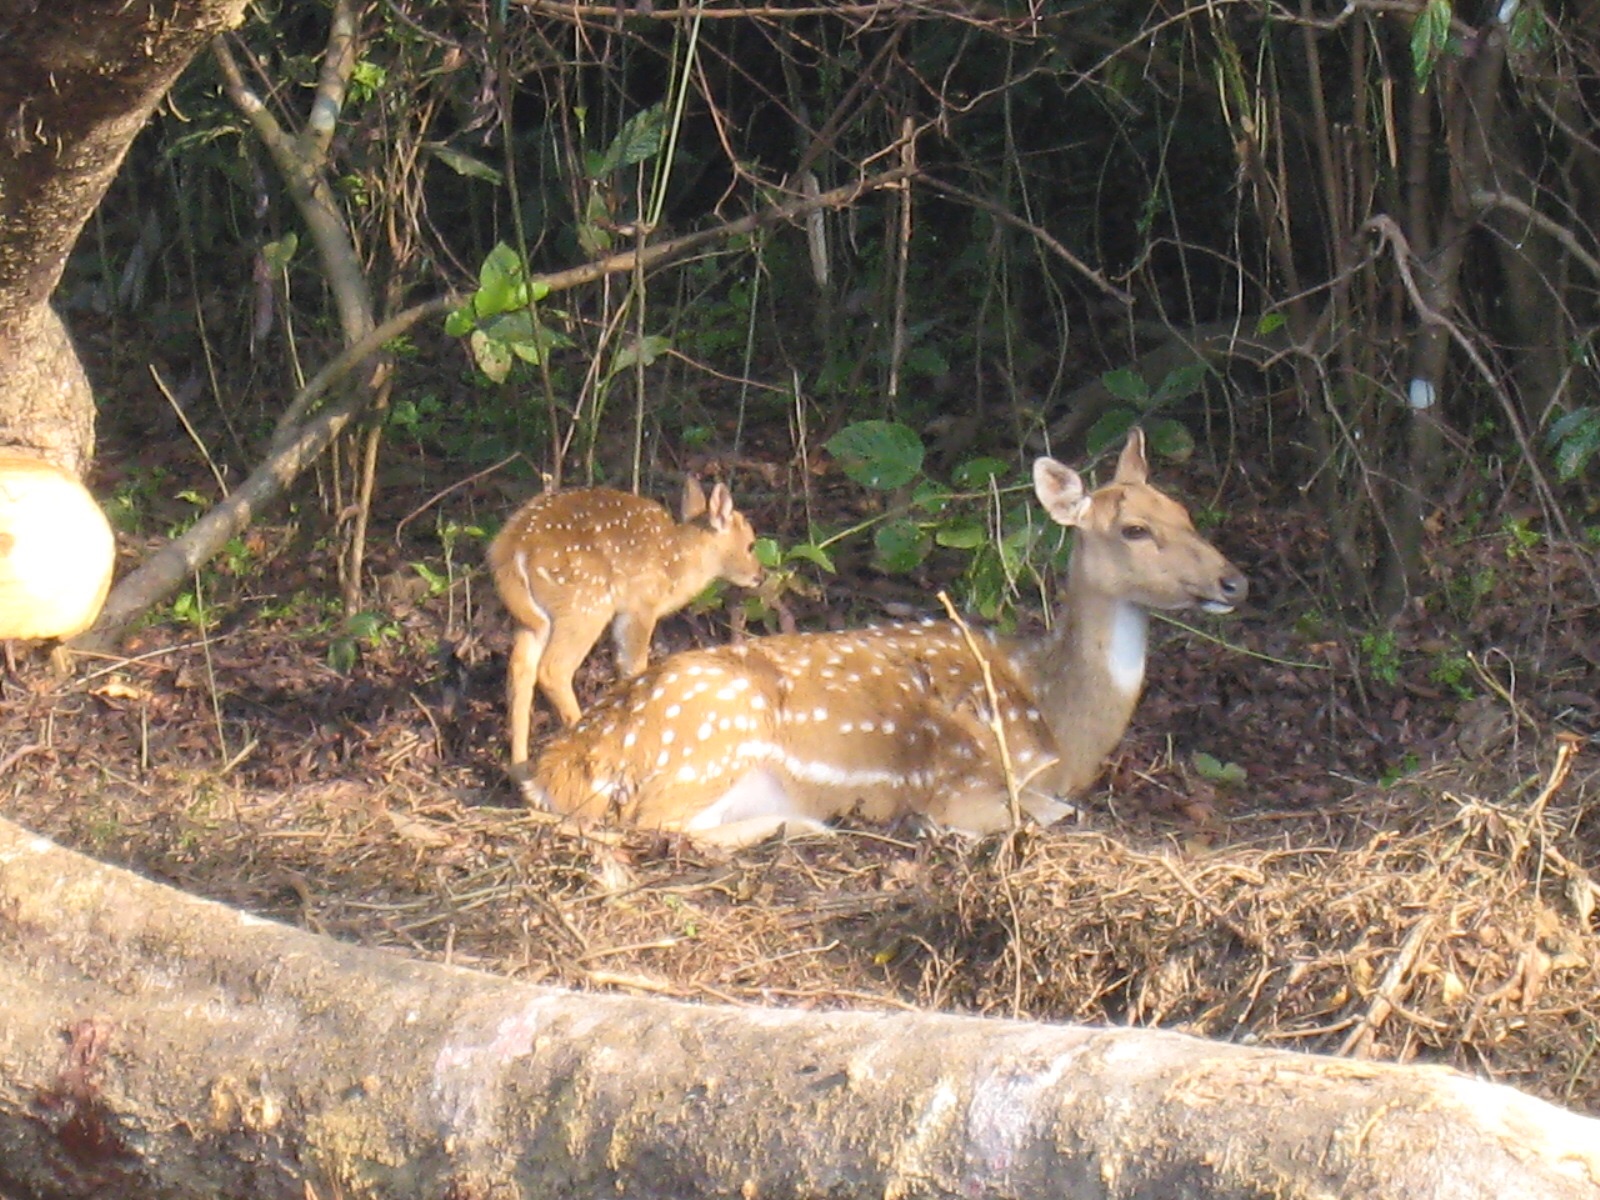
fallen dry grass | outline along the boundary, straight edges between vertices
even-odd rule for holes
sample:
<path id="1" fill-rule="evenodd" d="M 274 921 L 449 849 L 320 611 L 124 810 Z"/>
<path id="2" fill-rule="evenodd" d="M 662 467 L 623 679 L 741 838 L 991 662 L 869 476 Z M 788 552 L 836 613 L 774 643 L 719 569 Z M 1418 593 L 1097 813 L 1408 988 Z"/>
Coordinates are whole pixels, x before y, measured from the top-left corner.
<path id="1" fill-rule="evenodd" d="M 264 791 L 234 784 L 224 772 L 158 772 L 137 785 L 103 771 L 93 795 L 44 787 L 47 754 L 11 760 L 0 810 L 71 843 L 226 902 L 349 940 L 547 983 L 741 1004 L 922 1007 L 1057 1020 L 1157 1024 L 1215 1037 L 1363 1057 L 1441 1062 L 1514 1084 L 1583 1110 L 1600 1111 L 1600 942 L 1595 923 L 1597 888 L 1582 866 L 1600 820 L 1600 774 L 1569 739 L 1522 747 L 1488 765 L 1433 768 L 1386 789 L 1363 789 L 1313 811 L 1257 811 L 1207 831 L 1142 828 L 1102 818 L 1085 827 L 974 840 L 863 829 L 763 845 L 725 858 L 684 840 L 631 832 L 588 837 L 524 811 L 461 802 L 472 781 L 391 752 L 380 781 L 339 780 Z"/>

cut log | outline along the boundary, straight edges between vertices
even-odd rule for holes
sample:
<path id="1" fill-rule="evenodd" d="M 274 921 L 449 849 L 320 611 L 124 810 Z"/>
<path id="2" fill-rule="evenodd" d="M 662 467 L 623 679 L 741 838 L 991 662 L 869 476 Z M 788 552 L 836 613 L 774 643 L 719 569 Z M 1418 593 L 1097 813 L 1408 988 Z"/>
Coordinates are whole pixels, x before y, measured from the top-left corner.
<path id="1" fill-rule="evenodd" d="M 1276 1195 L 1464 1199 L 1600 1198 L 1600 1122 L 1442 1068 L 1387 1066 L 1220 1044 L 1162 1031 L 1068 1027 L 931 1014 L 771 1011 L 567 993 L 340 944 L 185 895 L 83 858 L 0 820 L 0 1195 L 12 1197 L 553 1197 L 1212 1197 Z"/>
<path id="2" fill-rule="evenodd" d="M 0 452 L 0 639 L 68 638 L 88 628 L 100 611 L 110 586 L 115 554 L 114 538 L 104 513 L 86 488 L 68 472 L 39 458 L 13 452 Z"/>

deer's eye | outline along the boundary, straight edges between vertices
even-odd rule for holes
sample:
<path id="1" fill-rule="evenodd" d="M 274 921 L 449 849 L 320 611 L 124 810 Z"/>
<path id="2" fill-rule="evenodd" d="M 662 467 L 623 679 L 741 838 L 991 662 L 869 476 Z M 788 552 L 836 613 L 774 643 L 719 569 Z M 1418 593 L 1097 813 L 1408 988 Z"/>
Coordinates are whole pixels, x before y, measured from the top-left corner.
<path id="1" fill-rule="evenodd" d="M 1153 535 L 1149 526 L 1142 524 L 1134 523 L 1123 526 L 1121 533 L 1125 541 L 1134 542 L 1148 539 Z"/>

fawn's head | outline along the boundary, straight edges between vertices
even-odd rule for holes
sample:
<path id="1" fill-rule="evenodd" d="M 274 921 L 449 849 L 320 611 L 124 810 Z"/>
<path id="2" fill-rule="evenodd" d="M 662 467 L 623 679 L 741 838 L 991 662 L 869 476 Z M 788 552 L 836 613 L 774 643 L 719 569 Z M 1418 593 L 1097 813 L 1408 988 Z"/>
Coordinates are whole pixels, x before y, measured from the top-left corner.
<path id="1" fill-rule="evenodd" d="M 1040 458 L 1033 464 L 1036 495 L 1055 521 L 1079 531 L 1072 557 L 1071 578 L 1075 586 L 1109 595 L 1149 609 L 1174 610 L 1196 607 L 1215 613 L 1229 612 L 1247 594 L 1247 580 L 1224 556 L 1199 535 L 1183 505 L 1149 485 L 1143 432 L 1137 428 L 1130 431 L 1112 482 L 1090 493 L 1077 472 L 1050 458 Z"/>
<path id="2" fill-rule="evenodd" d="M 724 484 L 717 482 L 708 498 L 695 478 L 689 475 L 685 481 L 680 506 L 680 515 L 684 524 L 696 526 L 710 534 L 709 548 L 716 561 L 713 575 L 743 587 L 754 587 L 761 582 L 762 568 L 754 553 L 756 536 L 750 521 L 736 509 L 730 492 Z"/>

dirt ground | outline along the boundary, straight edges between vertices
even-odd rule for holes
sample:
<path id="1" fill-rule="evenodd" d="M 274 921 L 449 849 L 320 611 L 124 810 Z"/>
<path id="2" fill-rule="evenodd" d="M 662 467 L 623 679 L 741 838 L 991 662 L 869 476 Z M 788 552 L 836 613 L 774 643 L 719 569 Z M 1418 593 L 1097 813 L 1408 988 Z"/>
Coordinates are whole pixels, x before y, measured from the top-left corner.
<path id="1" fill-rule="evenodd" d="M 143 628 L 120 659 L 82 662 L 65 682 L 32 650 L 0 684 L 0 814 L 87 852 L 194 892 L 343 939 L 544 982 L 744 1004 L 936 1008 L 1039 1019 L 1153 1024 L 1313 1051 L 1448 1063 L 1600 1115 L 1600 949 L 1592 868 L 1600 853 L 1600 623 L 1575 550 L 1515 536 L 1440 533 L 1432 552 L 1442 587 L 1489 572 L 1513 585 L 1401 622 L 1392 645 L 1366 647 L 1330 632 L 1315 593 L 1324 540 L 1303 516 L 1239 496 L 1215 536 L 1252 577 L 1253 601 L 1240 615 L 1193 630 L 1157 623 L 1146 695 L 1128 735 L 1078 823 L 973 842 L 912 829 L 858 828 L 715 856 L 684 840 L 631 832 L 585 838 L 519 806 L 503 775 L 502 678 L 509 631 L 480 571 L 481 544 L 461 543 L 448 564 L 436 539 L 414 535 L 374 542 L 373 622 L 352 643 L 329 615 L 333 564 L 278 516 L 207 577 L 205 621 L 191 608 Z M 909 591 L 850 569 L 793 608 L 804 625 L 861 623 Z M 496 520 L 519 485 L 496 480 L 450 498 L 464 519 Z M 704 615 L 665 622 L 657 652 L 729 636 L 725 621 Z M 751 481 L 735 481 L 760 529 L 790 538 L 786 505 Z M 598 653 L 580 675 L 580 696 L 597 695 L 609 665 Z M 1210 481 L 1160 475 L 1192 498 Z M 151 538 L 123 534 L 124 568 Z M 401 515 L 422 499 L 399 488 L 389 503 Z"/>

